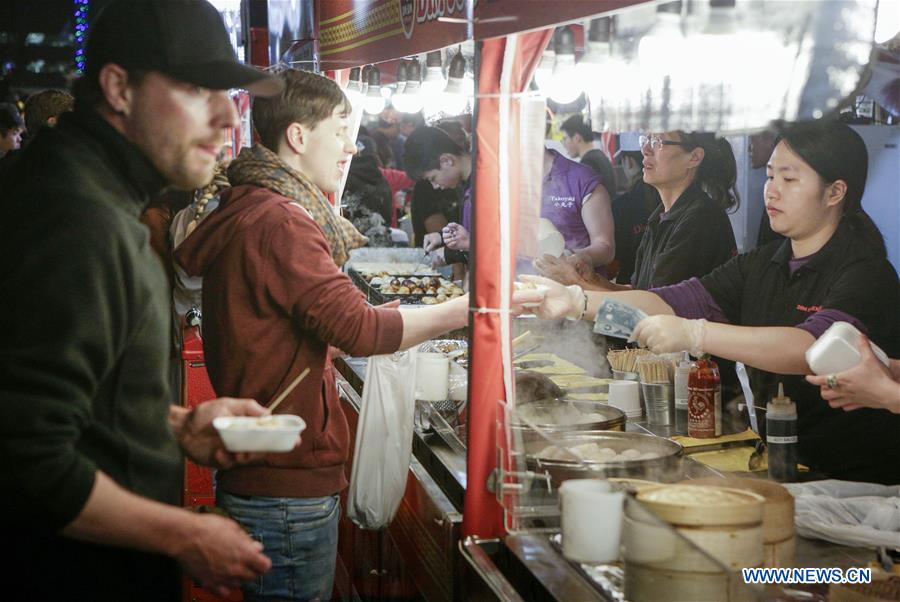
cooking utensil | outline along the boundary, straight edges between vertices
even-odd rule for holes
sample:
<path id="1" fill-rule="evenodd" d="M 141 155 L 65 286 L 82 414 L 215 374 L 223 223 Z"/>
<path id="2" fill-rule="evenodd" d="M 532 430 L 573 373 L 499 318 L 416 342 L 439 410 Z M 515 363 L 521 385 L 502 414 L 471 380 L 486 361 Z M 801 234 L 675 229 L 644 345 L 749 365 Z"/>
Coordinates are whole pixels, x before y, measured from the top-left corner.
<path id="1" fill-rule="evenodd" d="M 684 449 L 681 445 L 668 439 L 646 434 L 610 431 L 574 431 L 554 433 L 541 432 L 542 438 L 524 442 L 527 467 L 535 472 L 547 471 L 555 487 L 569 478 L 597 478 L 620 477 L 639 478 L 664 482 L 676 481 L 682 478 Z M 652 452 L 660 454 L 656 459 L 617 460 L 604 462 L 582 460 L 571 448 L 592 442 L 620 453 L 628 449 L 636 449 L 641 452 Z M 539 456 L 546 447 L 544 440 L 548 440 L 561 449 L 578 458 L 578 461 L 549 459 Z"/>
<path id="2" fill-rule="evenodd" d="M 268 408 L 270 412 L 274 412 L 275 408 L 285 399 L 308 374 L 310 372 L 310 368 L 308 367 L 303 370 L 299 376 L 294 379 L 288 386 L 273 402 L 269 404 Z"/>
<path id="3" fill-rule="evenodd" d="M 759 434 L 758 419 L 755 406 L 753 393 L 749 383 L 749 378 L 744 364 L 740 362 L 736 362 L 736 371 L 744 395 L 751 427 L 754 433 Z M 754 451 L 748 460 L 748 468 L 752 471 L 756 470 L 761 467 L 764 461 L 767 460 L 767 449 L 764 441 L 761 439 L 756 443 Z"/>
<path id="4" fill-rule="evenodd" d="M 536 426 L 549 433 L 568 431 L 624 431 L 626 420 L 625 414 L 617 408 L 602 403 L 573 401 L 561 399 L 518 404 L 515 415 L 520 416 L 528 409 L 527 413 L 532 419 Z M 552 417 L 552 411 L 566 405 L 583 416 L 582 421 L 567 424 L 547 422 L 543 419 Z M 526 424 L 514 417 L 511 423 L 511 428 L 528 430 Z M 570 411 L 567 416 L 578 418 L 578 414 Z"/>

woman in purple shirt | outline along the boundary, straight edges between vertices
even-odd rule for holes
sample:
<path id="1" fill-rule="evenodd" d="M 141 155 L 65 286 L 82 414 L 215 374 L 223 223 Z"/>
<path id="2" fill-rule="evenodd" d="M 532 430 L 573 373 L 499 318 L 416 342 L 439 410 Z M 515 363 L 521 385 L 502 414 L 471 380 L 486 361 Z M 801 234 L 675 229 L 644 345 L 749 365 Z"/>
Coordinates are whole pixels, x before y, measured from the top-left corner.
<path id="1" fill-rule="evenodd" d="M 818 389 L 803 379 L 810 371 L 803 354 L 834 321 L 849 321 L 895 358 L 900 350 L 900 283 L 887 257 L 882 235 L 861 206 L 867 171 L 867 150 L 860 136 L 847 125 L 834 121 L 786 125 L 767 165 L 766 207 L 772 229 L 786 237 L 736 257 L 704 277 L 645 291 L 611 292 L 585 292 L 576 285 L 566 287 L 546 278 L 531 278 L 549 287 L 547 296 L 536 312 L 541 318 L 593 317 L 604 300 L 610 297 L 640 308 L 650 316 L 639 323 L 632 337 L 655 352 L 689 350 L 696 355 L 704 352 L 747 364 L 757 406 L 763 405 L 773 397 L 780 381 L 798 407 L 800 461 L 828 477 L 896 484 L 900 478 L 900 416 L 865 408 L 847 414 L 823 401 Z"/>
<path id="2" fill-rule="evenodd" d="M 566 260 L 584 270 L 594 271 L 604 275 L 603 267 L 613 259 L 615 252 L 614 228 L 610 199 L 601 179 L 591 168 L 570 160 L 553 150 L 545 150 L 544 156 L 541 216 L 550 220 L 564 238 L 566 250 L 570 252 Z M 443 239 L 450 249 L 468 251 L 470 241 L 467 215 L 464 210 L 464 222 L 462 226 L 452 223 L 444 228 Z"/>

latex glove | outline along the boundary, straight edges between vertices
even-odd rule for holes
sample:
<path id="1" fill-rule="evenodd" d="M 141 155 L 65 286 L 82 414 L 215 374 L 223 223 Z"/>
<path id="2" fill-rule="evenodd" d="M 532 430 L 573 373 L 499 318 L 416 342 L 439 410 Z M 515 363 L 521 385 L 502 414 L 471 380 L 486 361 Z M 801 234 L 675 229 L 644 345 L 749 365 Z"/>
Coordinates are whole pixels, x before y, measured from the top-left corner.
<path id="1" fill-rule="evenodd" d="M 450 249 L 462 251 L 468 251 L 470 248 L 470 237 L 469 233 L 464 227 L 457 223 L 451 222 L 443 228 L 442 234 L 444 242 Z"/>
<path id="2" fill-rule="evenodd" d="M 431 260 L 431 267 L 434 269 L 447 265 L 444 255 L 445 247 L 441 247 L 434 250 L 430 251 L 429 256 Z"/>
<path id="3" fill-rule="evenodd" d="M 585 305 L 585 294 L 582 288 L 577 285 L 564 286 L 558 282 L 540 276 L 528 275 L 522 275 L 517 278 L 522 282 L 531 283 L 548 287 L 540 305 L 531 309 L 534 314 L 543 319 L 557 319 L 561 318 L 578 319 L 583 317 Z"/>
<path id="4" fill-rule="evenodd" d="M 861 335 L 858 347 L 861 355 L 861 361 L 851 369 L 833 375 L 838 383 L 832 388 L 828 386 L 828 375 L 810 375 L 805 377 L 807 381 L 820 387 L 820 395 L 833 408 L 840 408 L 848 411 L 864 407 L 883 409 L 900 414 L 900 381 L 896 380 L 889 369 L 876 357 L 872 351 L 868 337 Z"/>
<path id="5" fill-rule="evenodd" d="M 636 327 L 630 340 L 636 340 L 655 353 L 661 353 L 676 352 L 686 350 L 697 357 L 702 354 L 706 328 L 706 320 L 692 320 L 669 315 L 654 315 L 641 320 Z"/>
<path id="6" fill-rule="evenodd" d="M 430 252 L 443 246 L 444 244 L 441 233 L 439 232 L 435 232 L 433 233 L 429 233 L 424 236 L 423 242 L 423 246 L 426 251 Z"/>

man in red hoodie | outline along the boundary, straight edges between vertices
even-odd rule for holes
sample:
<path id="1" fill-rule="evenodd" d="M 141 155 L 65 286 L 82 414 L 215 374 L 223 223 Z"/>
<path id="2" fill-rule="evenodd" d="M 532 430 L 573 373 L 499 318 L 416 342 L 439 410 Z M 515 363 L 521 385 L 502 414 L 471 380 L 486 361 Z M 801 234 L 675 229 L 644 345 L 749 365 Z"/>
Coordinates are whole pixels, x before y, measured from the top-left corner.
<path id="1" fill-rule="evenodd" d="M 245 588 L 245 599 L 327 600 L 331 595 L 337 547 L 339 492 L 347 486 L 343 468 L 349 452 L 349 430 L 338 399 L 330 353 L 331 344 L 357 356 L 390 353 L 467 324 L 468 297 L 461 297 L 439 305 L 411 310 L 370 306 L 338 266 L 346 260 L 349 250 L 366 242 L 349 223 L 333 213 L 323 194 L 337 191 L 344 168 L 356 150 L 348 128 L 349 102 L 335 82 L 313 73 L 291 70 L 280 73 L 286 87 L 280 96 L 254 101 L 253 120 L 262 144 L 244 150 L 228 169 L 233 188 L 222 195 L 220 205 L 180 246 L 175 257 L 190 275 L 203 275 L 204 349 L 211 380 L 217 393 L 270 400 L 307 367 L 311 374 L 279 405 L 278 412 L 301 415 L 308 425 L 299 447 L 289 454 L 269 455 L 262 464 L 221 471 L 218 475 L 218 503 L 264 544 L 273 564 L 272 570 Z"/>

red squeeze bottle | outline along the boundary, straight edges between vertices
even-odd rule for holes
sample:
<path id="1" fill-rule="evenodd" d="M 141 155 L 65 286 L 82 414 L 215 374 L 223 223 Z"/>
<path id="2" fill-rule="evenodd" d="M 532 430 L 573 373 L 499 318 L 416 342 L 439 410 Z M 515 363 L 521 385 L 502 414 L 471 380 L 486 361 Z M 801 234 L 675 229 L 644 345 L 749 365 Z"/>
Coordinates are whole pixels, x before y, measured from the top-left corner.
<path id="1" fill-rule="evenodd" d="M 688 436 L 695 438 L 714 438 L 722 435 L 722 411 L 720 375 L 717 364 L 706 355 L 692 364 L 688 380 Z"/>

